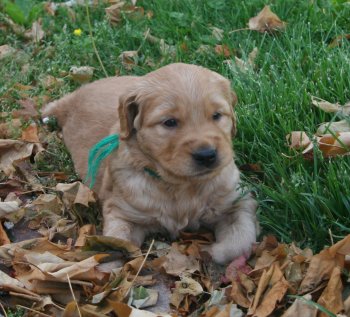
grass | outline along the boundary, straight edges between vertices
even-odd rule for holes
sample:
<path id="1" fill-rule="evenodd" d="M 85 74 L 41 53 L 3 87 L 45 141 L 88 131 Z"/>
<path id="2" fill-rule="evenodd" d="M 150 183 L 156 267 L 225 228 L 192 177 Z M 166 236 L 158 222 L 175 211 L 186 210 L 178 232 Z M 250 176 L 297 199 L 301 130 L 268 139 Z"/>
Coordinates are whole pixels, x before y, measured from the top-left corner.
<path id="1" fill-rule="evenodd" d="M 261 180 L 247 173 L 245 179 L 252 184 L 260 204 L 258 214 L 264 233 L 273 233 L 286 242 L 294 241 L 318 249 L 330 243 L 330 232 L 335 240 L 350 233 L 350 157 L 340 157 L 324 160 L 316 148 L 313 161 L 307 161 L 286 147 L 285 135 L 294 130 L 304 130 L 311 136 L 316 130 L 318 124 L 334 119 L 334 115 L 326 114 L 311 106 L 310 95 L 316 96 L 332 102 L 344 103 L 350 99 L 350 67 L 349 42 L 344 41 L 341 46 L 332 49 L 327 46 L 338 35 L 346 34 L 350 27 L 350 6 L 330 1 L 282 0 L 270 1 L 272 10 L 283 20 L 288 23 L 286 32 L 273 36 L 252 31 L 228 32 L 245 27 L 250 17 L 255 16 L 267 2 L 261 0 L 241 1 L 208 0 L 140 1 L 136 3 L 154 14 L 152 18 L 137 18 L 124 14 L 120 26 L 111 26 L 106 18 L 103 5 L 90 9 L 93 32 L 98 50 L 109 76 L 131 74 L 142 75 L 163 65 L 173 62 L 182 62 L 198 64 L 219 72 L 230 79 L 239 99 L 239 104 L 236 109 L 238 117 L 238 134 L 234 142 L 238 165 L 253 163 L 259 164 L 264 172 Z M 49 94 L 54 100 L 79 86 L 63 75 L 64 85 L 49 91 L 40 83 L 41 76 L 49 74 L 59 78 L 73 66 L 87 65 L 95 67 L 94 79 L 103 78 L 104 74 L 94 53 L 90 38 L 85 7 L 75 7 L 75 20 L 67 9 L 61 7 L 55 16 L 41 15 L 46 36 L 41 44 L 33 44 L 9 32 L 0 32 L 0 44 L 8 44 L 25 52 L 20 56 L 1 61 L 0 76 L 0 93 L 10 97 L 2 98 L 2 111 L 8 111 L 18 106 L 16 102 L 21 96 L 13 87 L 16 82 L 35 86 L 29 95 L 42 97 Z M 231 69 L 223 62 L 225 58 L 210 51 L 200 53 L 196 50 L 203 44 L 213 47 L 219 43 L 211 34 L 212 25 L 224 30 L 224 37 L 220 43 L 228 46 L 237 56 L 245 58 L 255 46 L 259 49 L 255 71 L 245 73 Z M 144 34 L 147 30 L 176 48 L 176 56 L 163 56 L 158 45 L 146 41 Z M 139 64 L 131 70 L 125 69 L 118 57 L 123 51 L 131 51 L 139 49 Z M 81 36 L 75 36 L 72 31 L 79 27 L 83 32 Z M 30 63 L 27 72 L 21 72 L 23 65 Z M 54 158 L 48 164 L 56 164 Z M 0 23 L 5 17 L 0 14 Z M 293 157 L 288 159 L 283 153 Z"/>

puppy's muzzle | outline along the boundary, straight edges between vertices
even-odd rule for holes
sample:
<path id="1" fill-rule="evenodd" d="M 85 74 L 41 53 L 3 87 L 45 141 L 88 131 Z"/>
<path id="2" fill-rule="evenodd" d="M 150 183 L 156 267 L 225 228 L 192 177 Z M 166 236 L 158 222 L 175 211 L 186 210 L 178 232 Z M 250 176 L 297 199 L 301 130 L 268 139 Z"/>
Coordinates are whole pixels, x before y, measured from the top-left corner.
<path id="1" fill-rule="evenodd" d="M 217 161 L 217 150 L 214 148 L 207 147 L 209 148 L 202 148 L 192 153 L 192 157 L 195 162 L 197 166 L 209 168 L 214 166 Z"/>

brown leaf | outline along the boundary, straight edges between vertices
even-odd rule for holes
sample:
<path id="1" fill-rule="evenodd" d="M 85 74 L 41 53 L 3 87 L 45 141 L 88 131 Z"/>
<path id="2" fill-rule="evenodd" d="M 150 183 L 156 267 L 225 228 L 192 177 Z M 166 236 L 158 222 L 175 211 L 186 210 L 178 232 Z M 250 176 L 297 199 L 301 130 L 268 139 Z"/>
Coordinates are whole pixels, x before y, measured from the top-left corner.
<path id="1" fill-rule="evenodd" d="M 231 52 L 230 48 L 226 45 L 225 44 L 221 45 L 219 45 L 219 44 L 215 46 L 215 50 L 216 54 L 223 56 L 227 58 L 231 56 Z"/>
<path id="2" fill-rule="evenodd" d="M 335 314 L 339 313 L 344 309 L 344 305 L 342 299 L 342 293 L 343 287 L 341 277 L 341 270 L 339 267 L 335 267 L 332 272 L 330 279 L 327 286 L 323 292 L 318 300 L 318 304 L 324 307 L 331 312 Z M 322 312 L 320 312 L 318 317 L 326 317 L 329 315 Z"/>
<path id="3" fill-rule="evenodd" d="M 117 314 L 118 317 L 171 317 L 171 315 L 167 314 L 154 314 L 154 313 L 143 310 L 138 310 L 140 309 L 133 308 L 123 303 L 107 300 L 109 305 L 113 308 L 113 312 Z"/>
<path id="4" fill-rule="evenodd" d="M 276 305 L 283 299 L 286 294 L 289 287 L 289 283 L 286 281 L 284 277 L 283 277 L 273 285 L 272 286 L 267 292 L 264 297 L 261 303 L 257 308 L 253 316 L 260 317 L 266 317 L 271 315 L 271 314 L 275 309 Z"/>
<path id="5" fill-rule="evenodd" d="M 0 48 L 0 60 L 4 59 L 5 58 L 13 56 L 16 52 L 16 50 L 10 46 L 8 45 L 1 45 Z"/>
<path id="6" fill-rule="evenodd" d="M 24 141 L 34 143 L 39 143 L 40 141 L 38 135 L 38 129 L 36 124 L 34 123 L 32 123 L 26 128 L 22 130 L 22 134 L 21 139 Z"/>
<path id="7" fill-rule="evenodd" d="M 21 105 L 22 109 L 12 111 L 12 114 L 14 118 L 18 118 L 21 117 L 27 120 L 31 118 L 39 118 L 40 115 L 38 111 L 35 106 L 35 102 L 31 99 L 23 99 L 25 100 L 20 100 L 17 102 Z"/>
<path id="8" fill-rule="evenodd" d="M 74 204 L 81 204 L 87 207 L 89 207 L 89 203 L 94 203 L 96 202 L 95 195 L 93 191 L 91 191 L 89 187 L 80 182 L 73 182 L 75 183 L 68 184 L 60 183 L 56 185 L 56 190 L 63 192 L 63 199 L 64 203 L 68 206 L 72 206 Z"/>
<path id="9" fill-rule="evenodd" d="M 43 30 L 41 25 L 41 21 L 34 21 L 32 25 L 31 30 L 26 31 L 24 35 L 29 39 L 31 39 L 35 42 L 37 43 L 41 41 L 44 37 L 45 36 L 45 32 Z"/>
<path id="10" fill-rule="evenodd" d="M 295 149 L 303 149 L 307 147 L 311 142 L 309 138 L 305 132 L 301 131 L 294 131 L 292 132 L 286 136 L 287 142 L 290 148 Z"/>
<path id="11" fill-rule="evenodd" d="M 317 97 L 311 96 L 311 101 L 313 105 L 328 113 L 330 113 L 339 112 L 344 115 L 349 115 L 350 113 L 350 102 L 349 102 L 344 105 L 343 106 L 337 103 L 333 104 L 329 102 Z"/>
<path id="12" fill-rule="evenodd" d="M 12 140 L 7 139 L 3 140 L 0 139 L 0 169 L 6 174 L 4 175 L 10 176 L 15 170 L 13 163 L 19 160 L 22 160 L 30 157 L 36 148 L 34 143 L 27 143 L 22 141 Z"/>
<path id="13" fill-rule="evenodd" d="M 186 272 L 191 273 L 196 271 L 200 271 L 199 262 L 192 256 L 187 256 L 181 253 L 177 248 L 175 243 L 173 243 L 169 253 L 167 255 L 157 259 L 153 261 L 154 267 L 160 269 L 160 268 L 164 269 L 166 273 L 171 275 L 178 276 Z"/>
<path id="14" fill-rule="evenodd" d="M 285 29 L 286 23 L 280 20 L 280 19 L 276 14 L 271 11 L 269 6 L 265 6 L 263 9 L 257 16 L 250 19 L 248 25 L 250 30 L 254 30 L 262 33 L 267 32 L 273 33 L 274 32 L 278 31 L 282 31 Z"/>
<path id="15" fill-rule="evenodd" d="M 341 46 L 343 42 L 343 40 L 350 40 L 350 34 L 346 34 L 344 35 L 340 35 L 333 39 L 331 43 L 327 46 L 330 48 L 333 48 Z"/>
<path id="16" fill-rule="evenodd" d="M 317 130 L 316 134 L 320 136 L 328 133 L 333 134 L 335 134 L 343 132 L 350 132 L 350 124 L 348 120 L 344 119 L 337 122 L 330 122 L 322 123 Z"/>
<path id="17" fill-rule="evenodd" d="M 79 229 L 79 235 L 76 241 L 75 246 L 76 247 L 81 247 L 85 246 L 87 236 L 95 235 L 96 234 L 96 230 L 95 225 L 91 224 L 86 224 Z"/>
<path id="18" fill-rule="evenodd" d="M 134 66 L 136 66 L 138 63 L 138 52 L 136 51 L 124 51 L 119 55 L 119 59 L 124 68 L 128 70 L 132 70 Z"/>
<path id="19" fill-rule="evenodd" d="M 318 254 L 313 256 L 310 263 L 305 276 L 300 286 L 300 293 L 306 293 L 314 289 L 324 281 L 329 280 L 334 268 L 337 266 L 343 268 L 344 264 L 345 254 L 350 254 L 350 234 L 348 236 L 331 247 L 326 249 L 322 251 Z"/>
<path id="20" fill-rule="evenodd" d="M 121 13 L 121 9 L 125 4 L 125 2 L 123 1 L 119 1 L 115 4 L 111 5 L 111 6 L 106 8 L 105 10 L 107 17 L 112 25 L 116 25 L 120 23 L 122 19 Z"/>
<path id="21" fill-rule="evenodd" d="M 244 293 L 244 292 L 241 286 L 237 281 L 233 281 L 232 284 L 232 288 L 230 294 L 230 298 L 232 301 L 240 306 L 245 308 L 249 308 L 250 307 L 252 303 L 251 302 Z"/>
<path id="22" fill-rule="evenodd" d="M 306 303 L 305 300 L 308 300 L 308 301 L 313 299 L 312 298 L 310 294 L 303 296 L 306 299 L 304 300 L 302 299 L 297 298 L 290 307 L 286 310 L 282 316 L 283 317 L 302 317 L 316 317 L 318 312 L 317 308 Z"/>
<path id="23" fill-rule="evenodd" d="M 0 246 L 11 243 L 10 239 L 8 238 L 7 234 L 2 225 L 0 221 Z"/>
<path id="24" fill-rule="evenodd" d="M 72 68 L 71 66 L 69 73 L 72 79 L 77 82 L 81 84 L 87 83 L 88 82 L 92 79 L 94 70 L 94 68 L 89 66 L 83 66 L 79 67 L 73 66 Z"/>

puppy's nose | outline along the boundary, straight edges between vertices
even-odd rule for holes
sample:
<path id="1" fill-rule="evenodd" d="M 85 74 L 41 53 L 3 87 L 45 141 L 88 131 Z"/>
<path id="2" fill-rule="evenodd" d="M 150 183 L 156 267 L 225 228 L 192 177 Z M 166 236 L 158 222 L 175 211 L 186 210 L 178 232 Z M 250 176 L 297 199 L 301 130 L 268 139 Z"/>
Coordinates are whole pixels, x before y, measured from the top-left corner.
<path id="1" fill-rule="evenodd" d="M 208 167 L 212 166 L 216 161 L 217 159 L 217 153 L 216 149 L 212 148 L 202 148 L 192 153 L 192 156 L 195 161 L 197 165 Z"/>

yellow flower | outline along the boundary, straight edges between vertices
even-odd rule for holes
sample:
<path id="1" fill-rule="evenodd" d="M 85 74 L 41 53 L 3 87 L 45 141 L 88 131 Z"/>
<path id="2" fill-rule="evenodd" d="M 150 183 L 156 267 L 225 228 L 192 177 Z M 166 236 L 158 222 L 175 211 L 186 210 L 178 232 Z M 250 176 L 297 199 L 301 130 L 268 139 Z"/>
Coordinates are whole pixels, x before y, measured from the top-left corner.
<path id="1" fill-rule="evenodd" d="M 73 33 L 73 34 L 77 36 L 81 36 L 82 32 L 83 31 L 79 28 L 80 29 L 75 29 Z"/>

